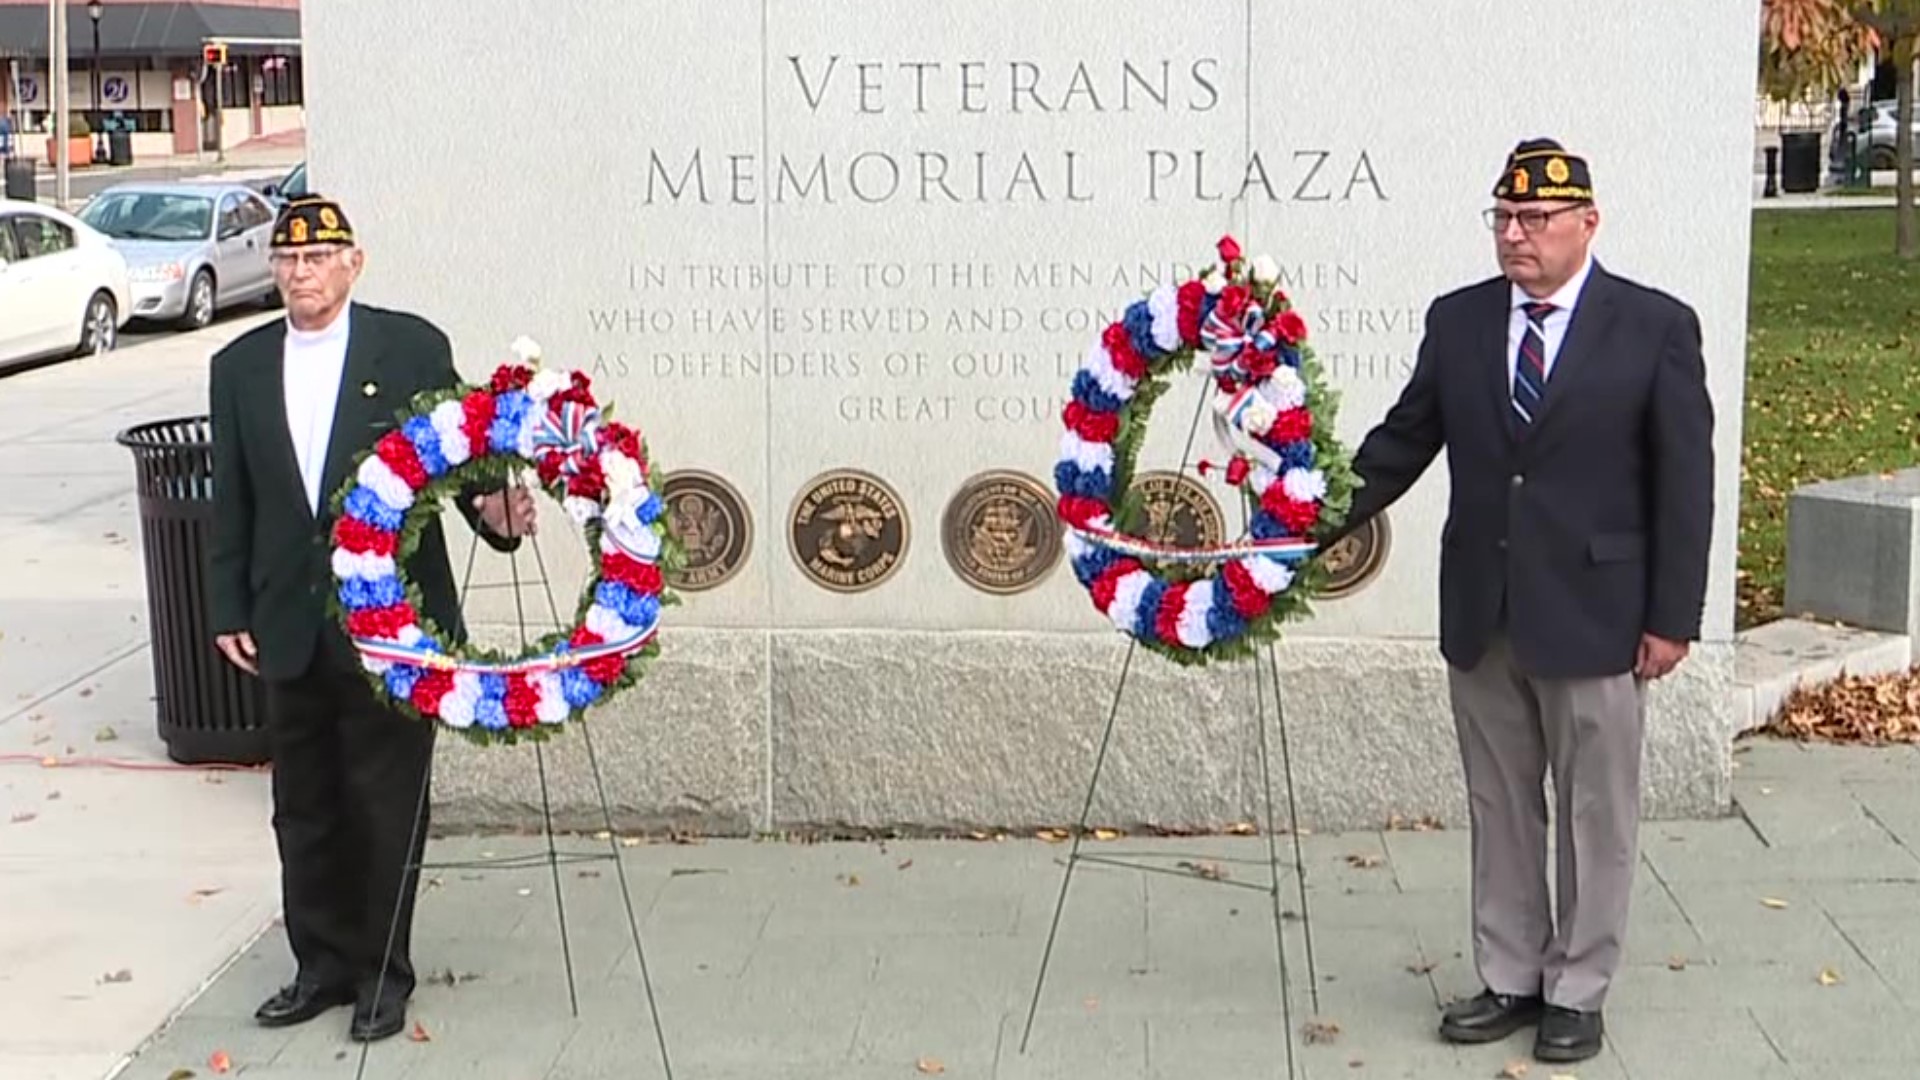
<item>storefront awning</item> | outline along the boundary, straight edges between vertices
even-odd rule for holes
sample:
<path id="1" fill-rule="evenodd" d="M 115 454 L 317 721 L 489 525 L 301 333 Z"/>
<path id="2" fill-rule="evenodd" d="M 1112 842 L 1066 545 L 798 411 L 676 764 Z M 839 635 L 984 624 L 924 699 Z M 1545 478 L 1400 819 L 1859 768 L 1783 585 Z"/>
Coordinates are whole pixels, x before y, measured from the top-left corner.
<path id="1" fill-rule="evenodd" d="M 243 39 L 229 45 L 229 56 L 297 53 L 301 19 L 298 10 L 197 2 L 107 3 L 100 23 L 100 49 L 102 57 L 139 58 L 162 56 L 198 56 L 203 42 L 209 38 Z M 47 10 L 44 4 L 0 6 L 0 55 L 43 60 L 48 56 Z M 92 22 L 84 3 L 69 6 L 69 54 L 76 64 L 93 56 Z M 259 43 L 259 39 L 284 40 L 290 44 Z"/>

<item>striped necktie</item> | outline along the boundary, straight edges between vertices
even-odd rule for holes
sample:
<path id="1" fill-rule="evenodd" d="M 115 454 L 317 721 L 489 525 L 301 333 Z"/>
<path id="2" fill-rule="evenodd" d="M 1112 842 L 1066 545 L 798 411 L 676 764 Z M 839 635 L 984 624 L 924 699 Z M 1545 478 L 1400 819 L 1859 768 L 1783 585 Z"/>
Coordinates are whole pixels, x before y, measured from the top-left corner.
<path id="1" fill-rule="evenodd" d="M 1516 361 L 1511 391 L 1512 406 L 1521 426 L 1530 426 L 1543 398 L 1546 382 L 1544 319 L 1554 309 L 1554 305 L 1544 302 L 1533 302 L 1525 305 L 1527 325 Z"/>

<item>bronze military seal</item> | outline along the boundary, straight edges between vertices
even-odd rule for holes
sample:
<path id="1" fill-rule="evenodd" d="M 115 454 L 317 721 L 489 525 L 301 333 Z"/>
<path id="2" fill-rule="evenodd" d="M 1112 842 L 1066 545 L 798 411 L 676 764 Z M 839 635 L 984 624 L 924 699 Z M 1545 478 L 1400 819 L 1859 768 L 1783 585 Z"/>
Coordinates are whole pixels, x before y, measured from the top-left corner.
<path id="1" fill-rule="evenodd" d="M 1200 482 L 1169 470 L 1140 473 L 1133 482 L 1133 490 L 1139 494 L 1144 513 L 1137 535 L 1152 543 L 1186 548 L 1221 545 L 1226 539 L 1222 511 L 1212 496 Z"/>
<path id="2" fill-rule="evenodd" d="M 1390 548 L 1391 530 L 1387 514 L 1382 512 L 1326 550 L 1318 559 L 1330 575 L 1322 595 L 1328 599 L 1336 599 L 1357 593 L 1372 581 L 1383 568 Z"/>
<path id="3" fill-rule="evenodd" d="M 737 490 L 718 475 L 698 470 L 680 470 L 670 474 L 661 490 L 672 527 L 685 549 L 686 563 L 668 578 L 674 588 L 690 592 L 714 589 L 732 579 L 746 562 L 752 547 L 752 521 L 746 503 Z"/>
<path id="4" fill-rule="evenodd" d="M 1003 595 L 1021 592 L 1041 582 L 1055 566 L 1062 552 L 1062 533 L 1049 490 L 1033 478 L 1017 472 L 998 470 L 980 473 L 966 481 L 949 503 L 942 521 L 943 548 L 950 566 L 966 583 L 984 592 Z"/>
<path id="5" fill-rule="evenodd" d="M 843 469 L 826 472 L 808 482 L 793 505 L 788 527 L 791 552 L 802 571 L 815 583 L 831 591 L 850 593 L 871 589 L 895 574 L 909 546 L 909 526 L 903 504 L 895 491 L 879 478 L 859 470 Z"/>

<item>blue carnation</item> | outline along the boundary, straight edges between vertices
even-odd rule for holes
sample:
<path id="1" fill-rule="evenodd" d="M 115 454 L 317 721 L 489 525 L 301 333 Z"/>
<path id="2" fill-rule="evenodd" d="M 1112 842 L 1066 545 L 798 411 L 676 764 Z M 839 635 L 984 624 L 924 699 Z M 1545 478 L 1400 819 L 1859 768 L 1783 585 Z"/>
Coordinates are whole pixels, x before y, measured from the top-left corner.
<path id="1" fill-rule="evenodd" d="M 638 600 L 636 612 L 640 620 L 631 624 L 637 627 L 644 628 L 652 626 L 658 622 L 661 606 L 658 597 L 650 595 L 641 595 Z"/>
<path id="2" fill-rule="evenodd" d="M 404 520 L 404 513 L 390 507 L 369 488 L 362 484 L 356 484 L 344 501 L 343 507 L 346 515 L 383 531 L 394 532 L 399 530 Z"/>
<path id="3" fill-rule="evenodd" d="M 512 454 L 518 446 L 518 437 L 531 406 L 531 400 L 524 391 L 515 390 L 499 395 L 495 401 L 495 418 L 489 427 L 488 440 L 492 452 L 500 454 Z"/>
<path id="4" fill-rule="evenodd" d="M 636 515 L 642 524 L 651 525 L 664 513 L 664 504 L 657 493 L 649 492 L 648 498 L 637 508 Z"/>
<path id="5" fill-rule="evenodd" d="M 1118 412 L 1122 406 L 1122 401 L 1102 388 L 1098 380 L 1088 370 L 1082 369 L 1076 372 L 1072 386 L 1072 393 L 1074 398 L 1090 409 L 1099 412 Z"/>
<path id="6" fill-rule="evenodd" d="M 415 416 L 405 421 L 402 430 L 412 445 L 425 471 L 431 476 L 438 477 L 451 468 L 441 448 L 439 434 L 429 417 Z"/>
<path id="7" fill-rule="evenodd" d="M 1239 616 L 1223 589 L 1216 592 L 1215 602 L 1210 606 L 1207 616 L 1207 625 L 1209 633 L 1215 642 L 1225 642 L 1240 638 L 1246 631 L 1246 621 Z"/>
<path id="8" fill-rule="evenodd" d="M 1152 331 L 1153 325 L 1153 316 L 1146 300 L 1136 300 L 1128 308 L 1123 318 L 1123 324 L 1136 351 L 1142 358 L 1151 360 L 1165 355 L 1165 351 L 1155 342 Z"/>
<path id="9" fill-rule="evenodd" d="M 1133 631 L 1136 637 L 1143 641 L 1157 641 L 1156 625 L 1159 606 L 1168 586 L 1165 582 L 1156 580 L 1149 583 L 1143 591 L 1135 615 Z"/>
<path id="10" fill-rule="evenodd" d="M 492 730 L 503 730 L 509 725 L 503 699 L 484 698 L 475 704 L 474 715 L 475 723 L 481 727 Z"/>
<path id="11" fill-rule="evenodd" d="M 405 590 L 397 577 L 389 575 L 374 581 L 356 578 L 342 582 L 339 592 L 342 605 L 353 611 L 391 606 L 400 603 L 405 597 Z"/>
<path id="12" fill-rule="evenodd" d="M 390 697 L 403 701 L 410 698 L 413 690 L 423 674 L 423 670 L 416 666 L 405 664 L 394 664 L 385 672 L 384 681 Z"/>
<path id="13" fill-rule="evenodd" d="M 601 694 L 601 687 L 578 668 L 568 668 L 561 672 L 561 679 L 563 694 L 570 707 L 576 709 L 582 709 L 592 704 Z"/>
<path id="14" fill-rule="evenodd" d="M 647 609 L 642 603 L 642 597 L 624 584 L 616 581 L 601 581 L 595 589 L 595 598 L 597 602 L 619 615 L 622 620 L 632 626 L 644 626 Z M 654 614 L 657 615 L 657 605 Z"/>
<path id="15" fill-rule="evenodd" d="M 1299 468 L 1304 469 L 1313 469 L 1316 459 L 1316 452 L 1313 442 L 1308 438 L 1290 442 L 1280 447 L 1278 452 L 1285 469 Z"/>
<path id="16" fill-rule="evenodd" d="M 1104 470 L 1083 470 L 1073 461 L 1063 460 L 1055 464 L 1054 477 L 1057 490 L 1064 494 L 1106 500 L 1111 494 L 1111 472 Z"/>
<path id="17" fill-rule="evenodd" d="M 1083 587 L 1090 587 L 1111 566 L 1118 556 L 1107 548 L 1095 548 L 1074 560 L 1074 572 Z"/>
<path id="18" fill-rule="evenodd" d="M 1282 344 L 1278 350 L 1281 362 L 1290 367 L 1298 369 L 1302 362 L 1302 356 L 1298 349 Z"/>
<path id="19" fill-rule="evenodd" d="M 1250 533 L 1259 540 L 1283 539 L 1291 535 L 1283 524 L 1266 511 L 1262 510 L 1253 515 L 1250 524 Z"/>

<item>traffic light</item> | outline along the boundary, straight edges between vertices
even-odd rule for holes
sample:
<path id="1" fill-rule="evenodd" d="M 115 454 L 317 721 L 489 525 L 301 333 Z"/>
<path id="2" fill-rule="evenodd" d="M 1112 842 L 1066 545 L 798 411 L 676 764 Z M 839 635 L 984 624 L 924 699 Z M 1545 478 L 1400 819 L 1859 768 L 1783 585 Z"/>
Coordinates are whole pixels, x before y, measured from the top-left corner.
<path id="1" fill-rule="evenodd" d="M 228 56 L 228 48 L 225 42 L 216 42 L 203 44 L 203 60 L 208 66 L 217 67 L 222 67 L 227 64 Z"/>

